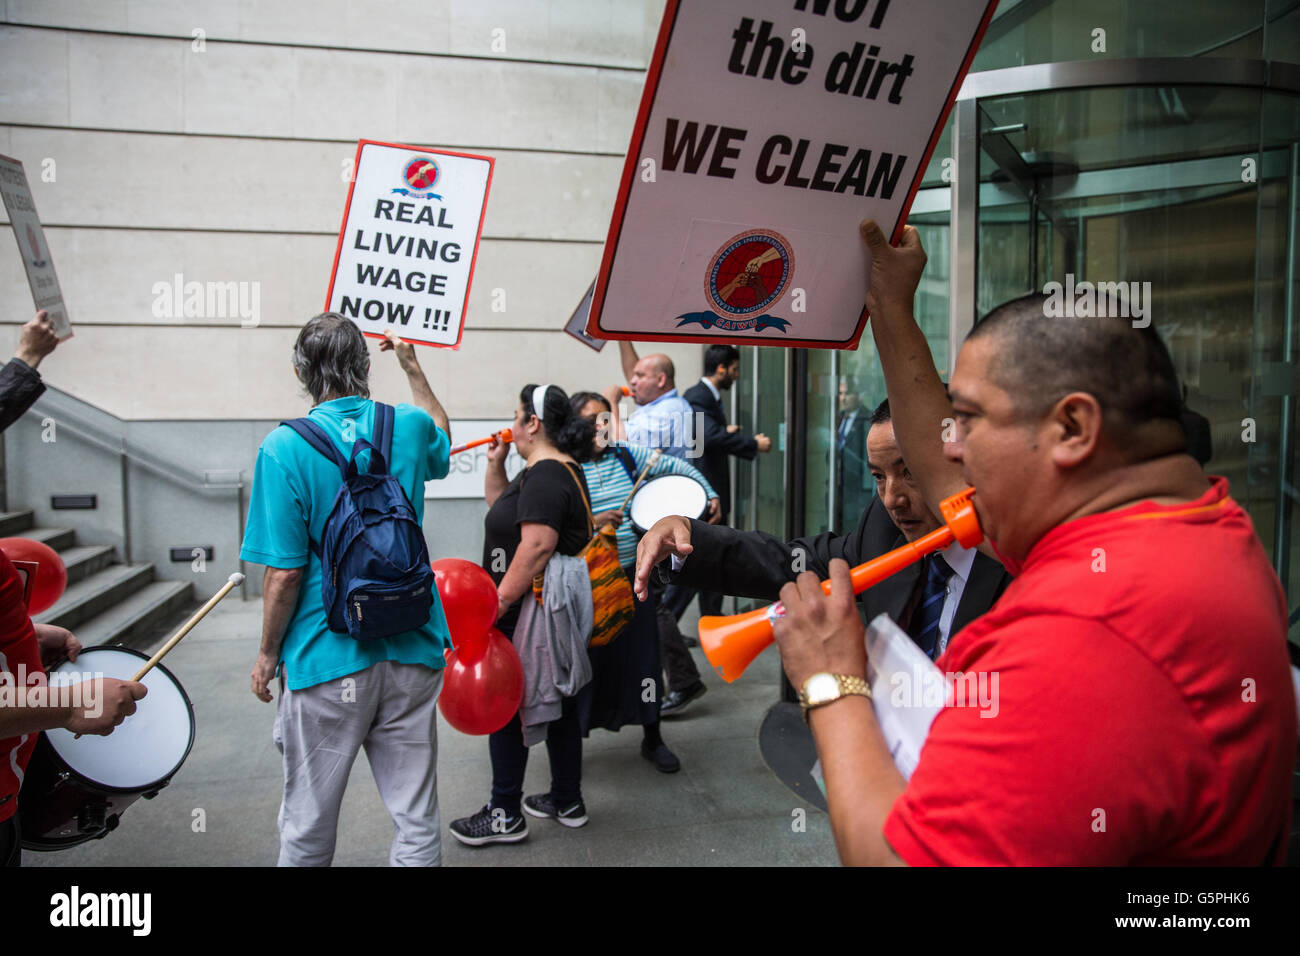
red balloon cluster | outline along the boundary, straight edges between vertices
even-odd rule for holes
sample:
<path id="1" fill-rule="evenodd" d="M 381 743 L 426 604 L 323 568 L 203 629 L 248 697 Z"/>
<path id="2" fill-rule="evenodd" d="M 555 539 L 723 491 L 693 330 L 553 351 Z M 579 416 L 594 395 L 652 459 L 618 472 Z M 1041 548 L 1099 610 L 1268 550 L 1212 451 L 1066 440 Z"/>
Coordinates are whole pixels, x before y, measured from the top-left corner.
<path id="1" fill-rule="evenodd" d="M 0 538 L 0 548 L 11 561 L 28 561 L 37 563 L 38 567 L 32 587 L 30 601 L 27 609 L 28 615 L 35 615 L 53 606 L 65 591 L 67 584 L 67 572 L 65 564 L 57 552 L 42 542 L 20 537 Z"/>
<path id="2" fill-rule="evenodd" d="M 471 561 L 446 557 L 432 562 L 439 595 L 454 647 L 448 654 L 439 706 L 445 719 L 458 731 L 475 735 L 489 734 L 505 726 L 518 709 L 522 700 L 524 685 L 522 665 L 512 643 L 494 627 L 498 597 L 496 588 L 487 572 Z"/>

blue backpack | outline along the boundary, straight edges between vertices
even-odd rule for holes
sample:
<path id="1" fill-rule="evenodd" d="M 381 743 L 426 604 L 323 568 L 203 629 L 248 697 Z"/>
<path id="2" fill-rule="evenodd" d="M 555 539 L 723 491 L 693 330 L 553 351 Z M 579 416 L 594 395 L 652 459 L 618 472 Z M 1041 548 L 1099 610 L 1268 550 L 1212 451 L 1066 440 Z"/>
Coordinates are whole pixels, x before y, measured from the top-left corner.
<path id="1" fill-rule="evenodd" d="M 394 416 L 393 407 L 376 402 L 374 435 L 378 446 L 360 438 L 354 443 L 351 458 L 345 458 L 325 431 L 308 417 L 282 422 L 340 468 L 342 483 L 325 524 L 321 542 L 310 542 L 322 565 L 322 595 L 329 628 L 363 642 L 419 629 L 430 620 L 435 581 L 425 540 L 413 508 L 397 478 L 389 473 Z M 356 458 L 364 449 L 371 450 L 368 474 L 358 474 Z"/>

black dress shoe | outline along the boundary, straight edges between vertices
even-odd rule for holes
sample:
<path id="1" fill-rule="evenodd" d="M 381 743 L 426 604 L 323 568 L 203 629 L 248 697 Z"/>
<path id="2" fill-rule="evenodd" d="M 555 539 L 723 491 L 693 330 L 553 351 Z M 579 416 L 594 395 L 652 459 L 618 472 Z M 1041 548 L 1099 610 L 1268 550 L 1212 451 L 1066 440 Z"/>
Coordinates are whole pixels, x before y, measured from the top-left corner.
<path id="1" fill-rule="evenodd" d="M 663 773 L 674 773 L 679 771 L 681 767 L 680 761 L 666 745 L 661 743 L 652 749 L 647 742 L 643 741 L 641 747 L 641 755 L 646 759 L 652 762 L 657 770 Z"/>
<path id="2" fill-rule="evenodd" d="M 701 682 L 697 682 L 680 690 L 674 690 L 665 695 L 661 704 L 660 713 L 661 718 L 672 717 L 681 713 L 690 702 L 701 696 L 707 691 L 707 687 Z"/>

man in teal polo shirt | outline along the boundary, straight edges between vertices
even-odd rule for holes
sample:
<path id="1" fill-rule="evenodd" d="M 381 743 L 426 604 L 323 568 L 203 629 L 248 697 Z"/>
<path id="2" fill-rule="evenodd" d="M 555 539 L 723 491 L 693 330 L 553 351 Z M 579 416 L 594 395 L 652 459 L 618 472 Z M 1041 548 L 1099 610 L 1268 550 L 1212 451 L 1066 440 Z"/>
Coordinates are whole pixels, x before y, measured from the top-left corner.
<path id="1" fill-rule="evenodd" d="M 266 565 L 261 649 L 251 676 L 252 692 L 266 703 L 273 698 L 267 686 L 278 674 L 281 686 L 273 737 L 284 758 L 285 786 L 278 822 L 281 836 L 280 866 L 329 865 L 333 858 L 339 808 L 358 749 L 364 746 L 379 790 L 396 828 L 389 863 L 430 867 L 440 863 L 440 824 L 436 787 L 436 702 L 441 686 L 444 650 L 452 644 L 436 590 L 429 622 L 417 630 L 363 643 L 328 628 L 321 587 L 321 564 L 310 543 L 319 540 L 341 484 L 338 468 L 287 426 L 275 428 L 258 450 L 241 559 Z M 352 322 L 333 312 L 311 319 L 296 339 L 293 369 L 313 400 L 309 418 L 322 427 L 346 457 L 356 440 L 373 436 L 375 403 L 369 399 L 369 357 L 365 339 Z M 414 348 L 389 331 L 380 351 L 394 350 L 418 405 L 396 405 L 389 471 L 398 478 L 419 520 L 423 519 L 425 481 L 445 477 L 449 469 L 449 423 L 416 360 Z M 368 467 L 369 451 L 358 457 L 359 470 Z"/>

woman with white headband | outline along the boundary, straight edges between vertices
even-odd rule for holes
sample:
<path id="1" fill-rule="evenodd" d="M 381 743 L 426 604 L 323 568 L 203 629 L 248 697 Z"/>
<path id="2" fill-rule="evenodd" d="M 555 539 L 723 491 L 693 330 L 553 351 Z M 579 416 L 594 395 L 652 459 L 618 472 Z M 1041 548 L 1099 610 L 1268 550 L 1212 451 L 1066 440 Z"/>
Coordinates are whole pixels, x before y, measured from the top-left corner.
<path id="1" fill-rule="evenodd" d="M 590 538 L 586 483 L 579 463 L 591 455 L 595 426 L 573 413 L 568 396 L 560 387 L 528 385 L 522 390 L 512 427 L 514 447 L 526 465 L 512 481 L 507 478 L 504 465 L 510 446 L 495 438 L 489 447 L 485 492 L 487 504 L 483 565 L 498 586 L 498 628 L 515 642 L 528 675 L 533 662 L 520 640 L 545 611 L 533 601 L 534 577 L 545 572 L 551 588 L 561 570 L 577 589 L 591 589 L 583 559 L 574 557 L 568 565 L 552 561 L 552 555 L 577 556 Z M 544 733 L 530 723 L 528 691 L 522 708 L 505 727 L 489 736 L 493 773 L 492 800 L 475 815 L 453 821 L 448 828 L 458 840 L 472 846 L 524 840 L 529 832 L 524 814 L 553 819 L 568 827 L 580 827 L 588 821 L 581 793 L 582 741 L 576 699 L 578 685 L 570 696 L 563 696 L 558 719 L 551 719 L 544 730 L 552 777 L 551 792 L 521 798 L 528 753 L 525 737 Z M 573 636 L 580 643 L 574 670 L 585 668 L 588 681 L 591 668 L 585 651 L 590 619 L 587 634 Z M 580 676 L 572 678 L 575 685 L 586 683 Z"/>

